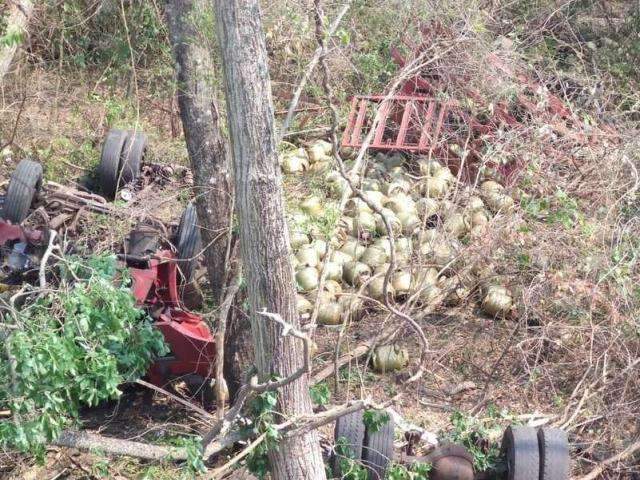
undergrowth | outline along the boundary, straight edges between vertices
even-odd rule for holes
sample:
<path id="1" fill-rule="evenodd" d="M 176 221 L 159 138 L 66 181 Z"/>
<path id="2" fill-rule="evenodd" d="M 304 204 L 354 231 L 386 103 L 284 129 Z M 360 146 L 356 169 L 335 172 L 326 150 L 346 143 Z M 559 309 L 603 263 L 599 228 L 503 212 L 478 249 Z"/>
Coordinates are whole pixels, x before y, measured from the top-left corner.
<path id="1" fill-rule="evenodd" d="M 92 257 L 86 262 L 76 259 L 70 259 L 60 288 L 39 298 L 31 305 L 18 311 L 6 303 L 2 307 L 3 322 L 11 326 L 5 332 L 5 347 L 0 358 L 0 407 L 11 411 L 11 418 L 0 421 L 0 442 L 4 447 L 32 452 L 42 459 L 46 444 L 57 438 L 63 429 L 79 421 L 79 414 L 81 406 L 95 406 L 102 402 L 118 398 L 121 393 L 119 386 L 142 376 L 155 358 L 166 353 L 167 349 L 160 331 L 152 327 L 149 317 L 135 305 L 127 272 L 116 267 L 115 256 Z"/>

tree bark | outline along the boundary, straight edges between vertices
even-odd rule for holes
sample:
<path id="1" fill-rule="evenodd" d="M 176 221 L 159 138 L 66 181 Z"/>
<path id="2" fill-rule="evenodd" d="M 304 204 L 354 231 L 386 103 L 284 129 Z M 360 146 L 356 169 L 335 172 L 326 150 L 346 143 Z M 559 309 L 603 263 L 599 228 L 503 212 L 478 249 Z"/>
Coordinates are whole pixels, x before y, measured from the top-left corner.
<path id="1" fill-rule="evenodd" d="M 10 2 L 10 7 L 7 13 L 6 20 L 6 28 L 5 32 L 15 32 L 19 33 L 26 37 L 28 23 L 32 15 L 33 9 L 33 2 L 29 0 L 19 0 L 14 2 Z M 0 48 L 0 86 L 3 82 L 5 76 L 9 70 L 14 56 L 22 42 L 17 42 L 12 42 L 8 45 Z M 2 35 L 4 32 L 0 32 Z"/>
<path id="2" fill-rule="evenodd" d="M 257 313 L 264 310 L 279 314 L 283 320 L 297 328 L 299 323 L 296 307 L 293 271 L 290 261 L 289 235 L 284 216 L 284 201 L 274 133 L 274 118 L 265 41 L 261 25 L 261 15 L 258 0 L 214 0 L 218 40 L 223 60 L 229 130 L 232 144 L 237 213 L 239 222 L 241 251 L 247 285 L 256 364 L 261 382 L 275 375 L 284 379 L 304 365 L 302 342 L 290 336 L 281 337 L 281 327 Z M 269 453 L 270 470 L 275 480 L 305 480 L 326 479 L 317 433 L 313 431 L 293 438 L 284 438 Z M 279 389 L 277 409 L 285 417 L 312 413 L 308 390 L 307 374 Z"/>
<path id="3" fill-rule="evenodd" d="M 220 121 L 214 86 L 215 72 L 211 52 L 207 46 L 205 22 L 211 21 L 211 4 L 205 0 L 166 0 L 166 12 L 175 59 L 178 84 L 178 99 L 185 138 L 194 178 L 196 204 L 203 242 L 205 249 L 204 253 L 208 276 L 214 299 L 219 303 L 225 283 L 225 266 L 228 238 L 232 191 L 229 173 L 229 157 L 227 143 L 220 130 Z"/>

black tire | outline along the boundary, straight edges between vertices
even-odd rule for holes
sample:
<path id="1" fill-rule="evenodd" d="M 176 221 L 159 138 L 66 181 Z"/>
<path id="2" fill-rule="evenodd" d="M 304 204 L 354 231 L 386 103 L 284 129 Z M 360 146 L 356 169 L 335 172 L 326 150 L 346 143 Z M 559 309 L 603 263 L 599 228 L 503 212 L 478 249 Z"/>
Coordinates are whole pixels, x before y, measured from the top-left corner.
<path id="1" fill-rule="evenodd" d="M 192 399 L 200 402 L 205 410 L 212 410 L 216 403 L 215 393 L 210 381 L 197 374 L 190 374 L 192 375 L 187 375 L 183 378 Z"/>
<path id="2" fill-rule="evenodd" d="M 121 153 L 120 172 L 120 180 L 119 185 L 125 184 L 137 179 L 140 173 L 142 164 L 147 151 L 148 139 L 145 133 L 137 131 L 129 131 Z"/>
<path id="3" fill-rule="evenodd" d="M 351 458 L 357 462 L 361 461 L 363 444 L 365 433 L 365 426 L 363 420 L 363 411 L 356 411 L 338 418 L 335 425 L 334 436 L 335 443 L 337 444 L 340 438 L 343 438 L 347 446 L 350 450 Z M 340 470 L 340 461 L 343 457 L 334 451 L 332 458 L 332 468 L 335 476 L 339 478 L 344 474 Z"/>
<path id="4" fill-rule="evenodd" d="M 507 464 L 507 480 L 539 480 L 540 470 L 540 457 L 539 453 L 537 433 L 535 429 L 530 427 L 516 426 L 510 426 L 505 431 L 502 441 L 502 451 L 505 456 Z"/>
<path id="5" fill-rule="evenodd" d="M 570 468 L 570 452 L 567 434 L 563 430 L 554 428 L 540 428 L 537 433 L 540 458 L 540 480 L 565 480 L 569 478 Z"/>
<path id="6" fill-rule="evenodd" d="M 201 237 L 198 225 L 198 219 L 196 209 L 194 203 L 189 203 L 186 208 L 181 217 L 176 237 L 176 245 L 178 258 L 180 261 L 178 266 L 185 284 L 192 281 L 197 265 L 197 255 L 202 251 L 202 244 Z"/>
<path id="7" fill-rule="evenodd" d="M 36 195 L 41 188 L 43 171 L 42 166 L 37 162 L 27 159 L 23 159 L 18 164 L 11 176 L 4 202 L 2 215 L 4 219 L 10 221 L 14 224 L 19 224 L 27 217 L 30 208 Z"/>
<path id="8" fill-rule="evenodd" d="M 393 448 L 395 424 L 392 418 L 389 418 L 388 422 L 381 426 L 377 432 L 371 432 L 369 428 L 366 428 L 362 455 L 362 462 L 368 472 L 369 480 L 384 480 L 388 464 L 393 460 Z"/>
<path id="9" fill-rule="evenodd" d="M 108 132 L 106 139 L 103 144 L 100 161 L 98 168 L 98 184 L 103 194 L 108 198 L 114 198 L 118 189 L 122 151 L 128 136 L 128 132 L 117 129 L 113 129 Z"/>

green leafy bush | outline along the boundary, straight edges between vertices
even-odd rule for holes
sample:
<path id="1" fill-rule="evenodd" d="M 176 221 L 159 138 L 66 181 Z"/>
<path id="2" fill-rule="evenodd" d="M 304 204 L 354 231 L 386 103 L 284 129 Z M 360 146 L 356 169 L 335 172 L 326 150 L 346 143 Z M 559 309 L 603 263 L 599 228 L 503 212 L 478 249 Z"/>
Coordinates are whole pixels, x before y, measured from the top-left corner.
<path id="1" fill-rule="evenodd" d="M 387 470 L 386 477 L 387 480 L 427 480 L 432 467 L 431 463 L 424 463 L 416 462 L 407 467 L 406 466 L 394 463 L 389 466 Z"/>
<path id="2" fill-rule="evenodd" d="M 493 406 L 488 411 L 489 415 L 487 420 L 480 420 L 474 417 L 468 416 L 459 411 L 454 412 L 450 418 L 453 428 L 447 437 L 448 441 L 464 445 L 469 451 L 474 459 L 474 469 L 477 471 L 485 471 L 495 467 L 499 459 L 500 451 L 497 444 L 488 441 L 485 446 L 483 441 L 490 437 L 492 432 L 496 430 L 502 430 L 499 421 L 508 417 L 505 413 L 497 412 Z"/>
<path id="3" fill-rule="evenodd" d="M 79 280 L 70 285 L 64 281 L 59 290 L 37 301 L 32 305 L 16 313 L 14 328 L 5 340 L 5 348 L 0 361 L 0 408 L 11 410 L 11 418 L 0 422 L 0 445 L 42 455 L 46 443 L 55 439 L 65 427 L 77 421 L 81 406 L 94 406 L 103 401 L 114 399 L 120 395 L 119 385 L 136 379 L 143 375 L 154 359 L 167 352 L 162 334 L 152 326 L 150 318 L 137 306 L 129 288 L 129 280 L 125 271 L 119 272 L 120 280 L 115 282 L 116 266 L 115 256 L 94 257 L 85 263 L 74 261 L 70 263 L 70 269 Z"/>

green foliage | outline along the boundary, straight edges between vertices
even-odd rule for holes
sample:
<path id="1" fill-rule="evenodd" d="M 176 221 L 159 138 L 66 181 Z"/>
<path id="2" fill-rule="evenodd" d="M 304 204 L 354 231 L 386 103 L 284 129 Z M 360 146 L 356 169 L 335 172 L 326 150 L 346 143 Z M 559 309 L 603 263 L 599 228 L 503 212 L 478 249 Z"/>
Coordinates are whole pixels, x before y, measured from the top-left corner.
<path id="1" fill-rule="evenodd" d="M 25 39 L 25 33 L 23 29 L 17 28 L 13 27 L 8 29 L 0 38 L 0 47 L 6 48 L 13 47 L 19 45 L 23 43 Z"/>
<path id="2" fill-rule="evenodd" d="M 315 385 L 310 388 L 310 396 L 313 403 L 319 406 L 325 405 L 329 403 L 331 397 L 331 393 L 329 388 L 326 382 L 322 382 Z"/>
<path id="3" fill-rule="evenodd" d="M 363 415 L 363 421 L 369 432 L 375 433 L 379 431 L 384 425 L 388 423 L 390 419 L 389 415 L 386 411 L 374 410 L 366 410 Z"/>
<path id="4" fill-rule="evenodd" d="M 0 408 L 12 410 L 12 419 L 0 421 L 0 442 L 4 447 L 30 451 L 40 456 L 44 455 L 44 445 L 57 437 L 66 426 L 77 420 L 81 405 L 94 406 L 101 402 L 117 398 L 121 394 L 118 385 L 141 377 L 155 358 L 168 352 L 161 333 L 153 327 L 147 315 L 136 306 L 125 275 L 118 285 L 114 280 L 116 257 L 93 257 L 86 264 L 74 259 L 70 263 L 70 270 L 83 280 L 70 285 L 64 281 L 60 289 L 18 313 L 15 328 L 6 340 L 5 355 L 0 358 Z"/>
<path id="5" fill-rule="evenodd" d="M 453 426 L 453 430 L 448 435 L 446 439 L 454 443 L 460 443 L 466 447 L 474 458 L 474 469 L 477 471 L 485 471 L 496 466 L 499 458 L 500 452 L 498 445 L 494 444 L 489 444 L 487 448 L 483 448 L 481 440 L 488 438 L 490 434 L 493 430 L 502 430 L 498 421 L 507 417 L 506 413 L 498 412 L 493 406 L 488 409 L 488 421 L 482 421 L 474 417 L 467 416 L 461 412 L 457 411 L 452 414 L 450 420 Z"/>
<path id="6" fill-rule="evenodd" d="M 335 452 L 339 460 L 339 467 L 342 480 L 368 480 L 368 472 L 356 459 L 351 445 L 345 437 L 341 437 L 337 439 L 335 447 Z"/>
<path id="7" fill-rule="evenodd" d="M 584 223 L 584 215 L 579 209 L 577 201 L 562 190 L 557 190 L 553 197 L 543 198 L 537 198 L 525 195 L 521 198 L 521 206 L 528 215 L 536 220 L 543 221 L 550 224 L 560 224 L 566 228 L 570 228 Z"/>
<path id="8" fill-rule="evenodd" d="M 387 43 L 382 41 L 374 50 L 370 50 L 359 53 L 355 56 L 354 60 L 359 72 L 359 75 L 365 85 L 366 91 L 374 91 L 387 84 L 397 69 L 396 64 L 392 61 Z"/>
<path id="9" fill-rule="evenodd" d="M 250 405 L 250 410 L 254 423 L 254 430 L 259 434 L 266 434 L 265 438 L 247 457 L 246 465 L 249 471 L 261 479 L 265 478 L 269 470 L 268 453 L 270 449 L 274 448 L 279 440 L 279 433 L 274 426 L 274 410 L 277 403 L 277 391 L 268 391 L 259 395 L 253 399 Z"/>
<path id="10" fill-rule="evenodd" d="M 416 462 L 407 467 L 399 464 L 393 463 L 388 467 L 386 475 L 386 480 L 428 480 L 432 465 L 429 463 L 424 463 Z"/>
<path id="11" fill-rule="evenodd" d="M 189 471 L 193 474 L 203 473 L 207 471 L 203 461 L 203 455 L 202 438 L 198 436 L 183 436 L 176 439 L 175 445 L 184 448 L 187 454 L 187 458 L 185 465 Z"/>

